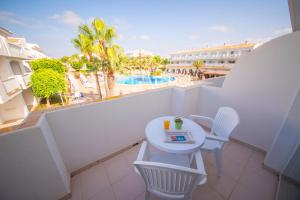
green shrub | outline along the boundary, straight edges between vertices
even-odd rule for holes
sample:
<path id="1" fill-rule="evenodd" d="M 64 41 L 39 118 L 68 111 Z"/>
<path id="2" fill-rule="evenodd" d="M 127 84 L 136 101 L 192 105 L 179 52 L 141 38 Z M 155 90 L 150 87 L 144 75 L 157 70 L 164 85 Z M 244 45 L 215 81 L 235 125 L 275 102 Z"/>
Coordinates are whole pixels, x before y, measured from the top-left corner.
<path id="1" fill-rule="evenodd" d="M 46 69 L 42 70 L 39 70 L 34 72 L 31 77 L 32 88 L 34 96 L 49 99 L 49 97 L 58 93 L 64 92 L 66 89 L 66 85 L 65 81 L 64 76 L 55 71 L 51 69 Z"/>
<path id="2" fill-rule="evenodd" d="M 34 71 L 37 71 L 47 69 L 52 69 L 52 70 L 57 72 L 61 74 L 64 74 L 66 70 L 64 66 L 60 60 L 56 59 L 43 58 L 41 59 L 34 60 L 30 62 L 31 69 Z"/>

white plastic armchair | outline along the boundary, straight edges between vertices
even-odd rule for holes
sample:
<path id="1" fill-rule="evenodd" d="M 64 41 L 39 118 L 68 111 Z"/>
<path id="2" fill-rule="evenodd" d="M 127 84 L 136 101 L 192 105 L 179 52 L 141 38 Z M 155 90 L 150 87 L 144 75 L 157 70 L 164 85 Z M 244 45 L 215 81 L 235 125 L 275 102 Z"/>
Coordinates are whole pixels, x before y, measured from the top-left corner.
<path id="1" fill-rule="evenodd" d="M 237 113 L 233 108 L 227 107 L 220 107 L 214 119 L 208 117 L 195 115 L 190 115 L 189 117 L 193 120 L 200 123 L 201 124 L 205 123 L 206 126 L 210 126 L 211 130 L 210 132 L 206 134 L 206 140 L 202 146 L 201 145 L 201 150 L 209 151 L 214 153 L 215 157 L 217 172 L 217 173 L 220 177 L 221 173 L 222 163 L 222 150 L 224 145 L 228 140 L 229 142 L 229 137 L 232 132 L 234 129 L 239 123 L 239 117 Z"/>
<path id="2" fill-rule="evenodd" d="M 192 193 L 195 188 L 199 185 L 206 183 L 206 174 L 203 162 L 200 151 L 194 153 L 191 157 L 175 154 L 162 153 L 154 154 L 149 153 L 147 142 L 143 142 L 138 155 L 137 159 L 134 163 L 135 168 L 142 177 L 146 185 L 146 192 L 145 199 L 147 200 L 150 198 L 150 194 L 153 194 L 161 198 L 166 199 L 188 200 L 192 200 Z M 190 168 L 194 164 L 196 168 Z"/>

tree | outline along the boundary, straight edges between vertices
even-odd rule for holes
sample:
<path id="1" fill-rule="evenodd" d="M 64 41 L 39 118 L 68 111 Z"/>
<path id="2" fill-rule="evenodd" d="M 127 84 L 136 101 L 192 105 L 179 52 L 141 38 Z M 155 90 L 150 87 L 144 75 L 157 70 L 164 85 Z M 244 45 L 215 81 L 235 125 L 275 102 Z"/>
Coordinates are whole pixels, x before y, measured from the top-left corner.
<path id="1" fill-rule="evenodd" d="M 152 58 L 155 64 L 156 65 L 160 65 L 162 62 L 162 58 L 160 56 L 156 55 L 157 56 L 153 56 L 153 58 Z"/>
<path id="2" fill-rule="evenodd" d="M 59 93 L 60 94 L 65 91 L 66 91 L 66 85 L 65 80 L 63 75 L 51 69 L 42 69 L 44 70 L 39 70 L 34 72 L 31 77 L 31 79 L 33 94 L 37 97 L 39 97 L 46 98 L 47 102 L 47 107 L 51 106 L 50 105 L 49 98 L 51 96 Z"/>
<path id="3" fill-rule="evenodd" d="M 86 58 L 86 64 L 92 67 L 95 66 L 91 63 L 93 63 L 93 57 L 94 43 L 94 39 L 93 34 L 88 31 L 90 30 L 86 30 L 86 34 L 84 34 L 82 33 L 77 36 L 77 38 L 73 39 L 72 42 L 74 44 L 75 48 L 79 49 L 84 55 Z M 90 71 L 90 72 L 94 72 L 94 73 L 96 80 L 96 85 L 97 89 L 100 99 L 102 99 L 101 87 L 100 86 L 98 75 L 97 73 L 98 69 L 94 67 L 93 70 L 91 67 Z M 84 26 L 79 26 L 79 31 L 82 32 L 84 32 L 81 30 L 88 29 L 90 28 L 86 25 L 82 25 Z"/>
<path id="4" fill-rule="evenodd" d="M 65 64 L 69 62 L 70 57 L 66 56 L 64 56 L 60 58 L 60 60 L 62 63 L 66 63 Z"/>
<path id="5" fill-rule="evenodd" d="M 64 66 L 60 60 L 56 59 L 42 58 L 43 59 L 39 59 L 31 61 L 30 64 L 32 70 L 37 71 L 47 69 L 51 69 L 61 74 L 64 74 L 66 70 Z"/>
<path id="6" fill-rule="evenodd" d="M 204 66 L 204 64 L 203 60 L 197 60 L 193 62 L 193 66 L 197 69 L 198 69 Z"/>
<path id="7" fill-rule="evenodd" d="M 82 67 L 83 67 L 84 63 L 80 61 L 74 61 L 72 62 L 71 63 L 71 67 L 77 72 L 79 72 Z"/>
<path id="8" fill-rule="evenodd" d="M 112 27 L 107 26 L 103 20 L 97 18 L 92 22 L 92 26 L 91 28 L 87 25 L 86 24 L 79 26 L 79 30 L 81 34 L 85 35 L 92 42 L 94 46 L 93 48 L 93 52 L 101 59 L 103 64 L 102 68 L 104 71 L 107 77 L 106 81 L 108 86 L 108 90 L 112 90 L 114 86 L 114 79 L 115 81 L 114 73 L 116 69 L 116 66 L 119 61 L 119 55 L 122 51 L 122 49 L 117 45 L 113 43 L 113 41 L 116 37 L 117 36 L 114 28 Z"/>
<path id="9" fill-rule="evenodd" d="M 169 59 L 165 58 L 162 60 L 162 64 L 165 66 L 170 63 Z"/>

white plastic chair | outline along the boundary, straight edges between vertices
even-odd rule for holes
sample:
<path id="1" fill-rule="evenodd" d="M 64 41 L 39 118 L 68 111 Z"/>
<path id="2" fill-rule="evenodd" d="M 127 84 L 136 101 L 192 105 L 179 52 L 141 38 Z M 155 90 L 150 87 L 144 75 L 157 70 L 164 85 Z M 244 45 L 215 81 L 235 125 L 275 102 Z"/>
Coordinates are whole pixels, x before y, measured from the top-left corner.
<path id="1" fill-rule="evenodd" d="M 225 143 L 229 141 L 229 137 L 232 132 L 234 129 L 239 123 L 239 117 L 237 113 L 233 108 L 227 107 L 220 107 L 214 119 L 208 117 L 195 115 L 190 115 L 190 119 L 200 123 L 200 124 L 204 122 L 206 126 L 210 126 L 211 130 L 210 132 L 206 134 L 206 139 L 204 143 L 201 147 L 201 151 L 202 150 L 210 152 L 213 152 L 215 157 L 217 174 L 219 176 L 221 175 L 222 163 L 222 150 Z"/>
<path id="2" fill-rule="evenodd" d="M 191 200 L 192 198 L 192 193 L 196 186 L 206 183 L 206 174 L 203 162 L 200 151 L 197 152 L 190 156 L 186 155 L 171 154 L 165 153 L 149 153 L 147 142 L 144 141 L 140 149 L 137 159 L 134 163 L 135 168 L 136 172 L 142 176 L 146 185 L 146 192 L 145 199 L 148 200 L 150 197 L 150 193 L 164 199 Z M 190 167 L 195 164 L 195 169 Z"/>

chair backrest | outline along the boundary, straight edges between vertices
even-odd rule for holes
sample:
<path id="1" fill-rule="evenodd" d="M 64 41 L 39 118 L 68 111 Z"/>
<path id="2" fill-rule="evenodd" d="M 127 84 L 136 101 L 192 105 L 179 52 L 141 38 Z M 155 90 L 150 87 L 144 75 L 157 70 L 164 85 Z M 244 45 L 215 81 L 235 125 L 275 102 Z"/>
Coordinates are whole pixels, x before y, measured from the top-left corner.
<path id="1" fill-rule="evenodd" d="M 237 113 L 233 108 L 227 107 L 220 107 L 214 119 L 214 122 L 212 128 L 213 132 L 218 136 L 229 138 L 230 135 L 233 130 L 239 123 L 239 117 Z"/>
<path id="2" fill-rule="evenodd" d="M 197 185 L 197 184 L 207 177 L 205 174 L 200 174 L 197 170 L 190 168 L 168 164 L 162 163 L 143 161 L 135 161 L 134 164 L 142 176 L 146 185 L 148 191 L 154 193 L 160 197 L 172 199 L 172 198 L 177 199 L 186 198 L 190 196 L 192 191 Z"/>

